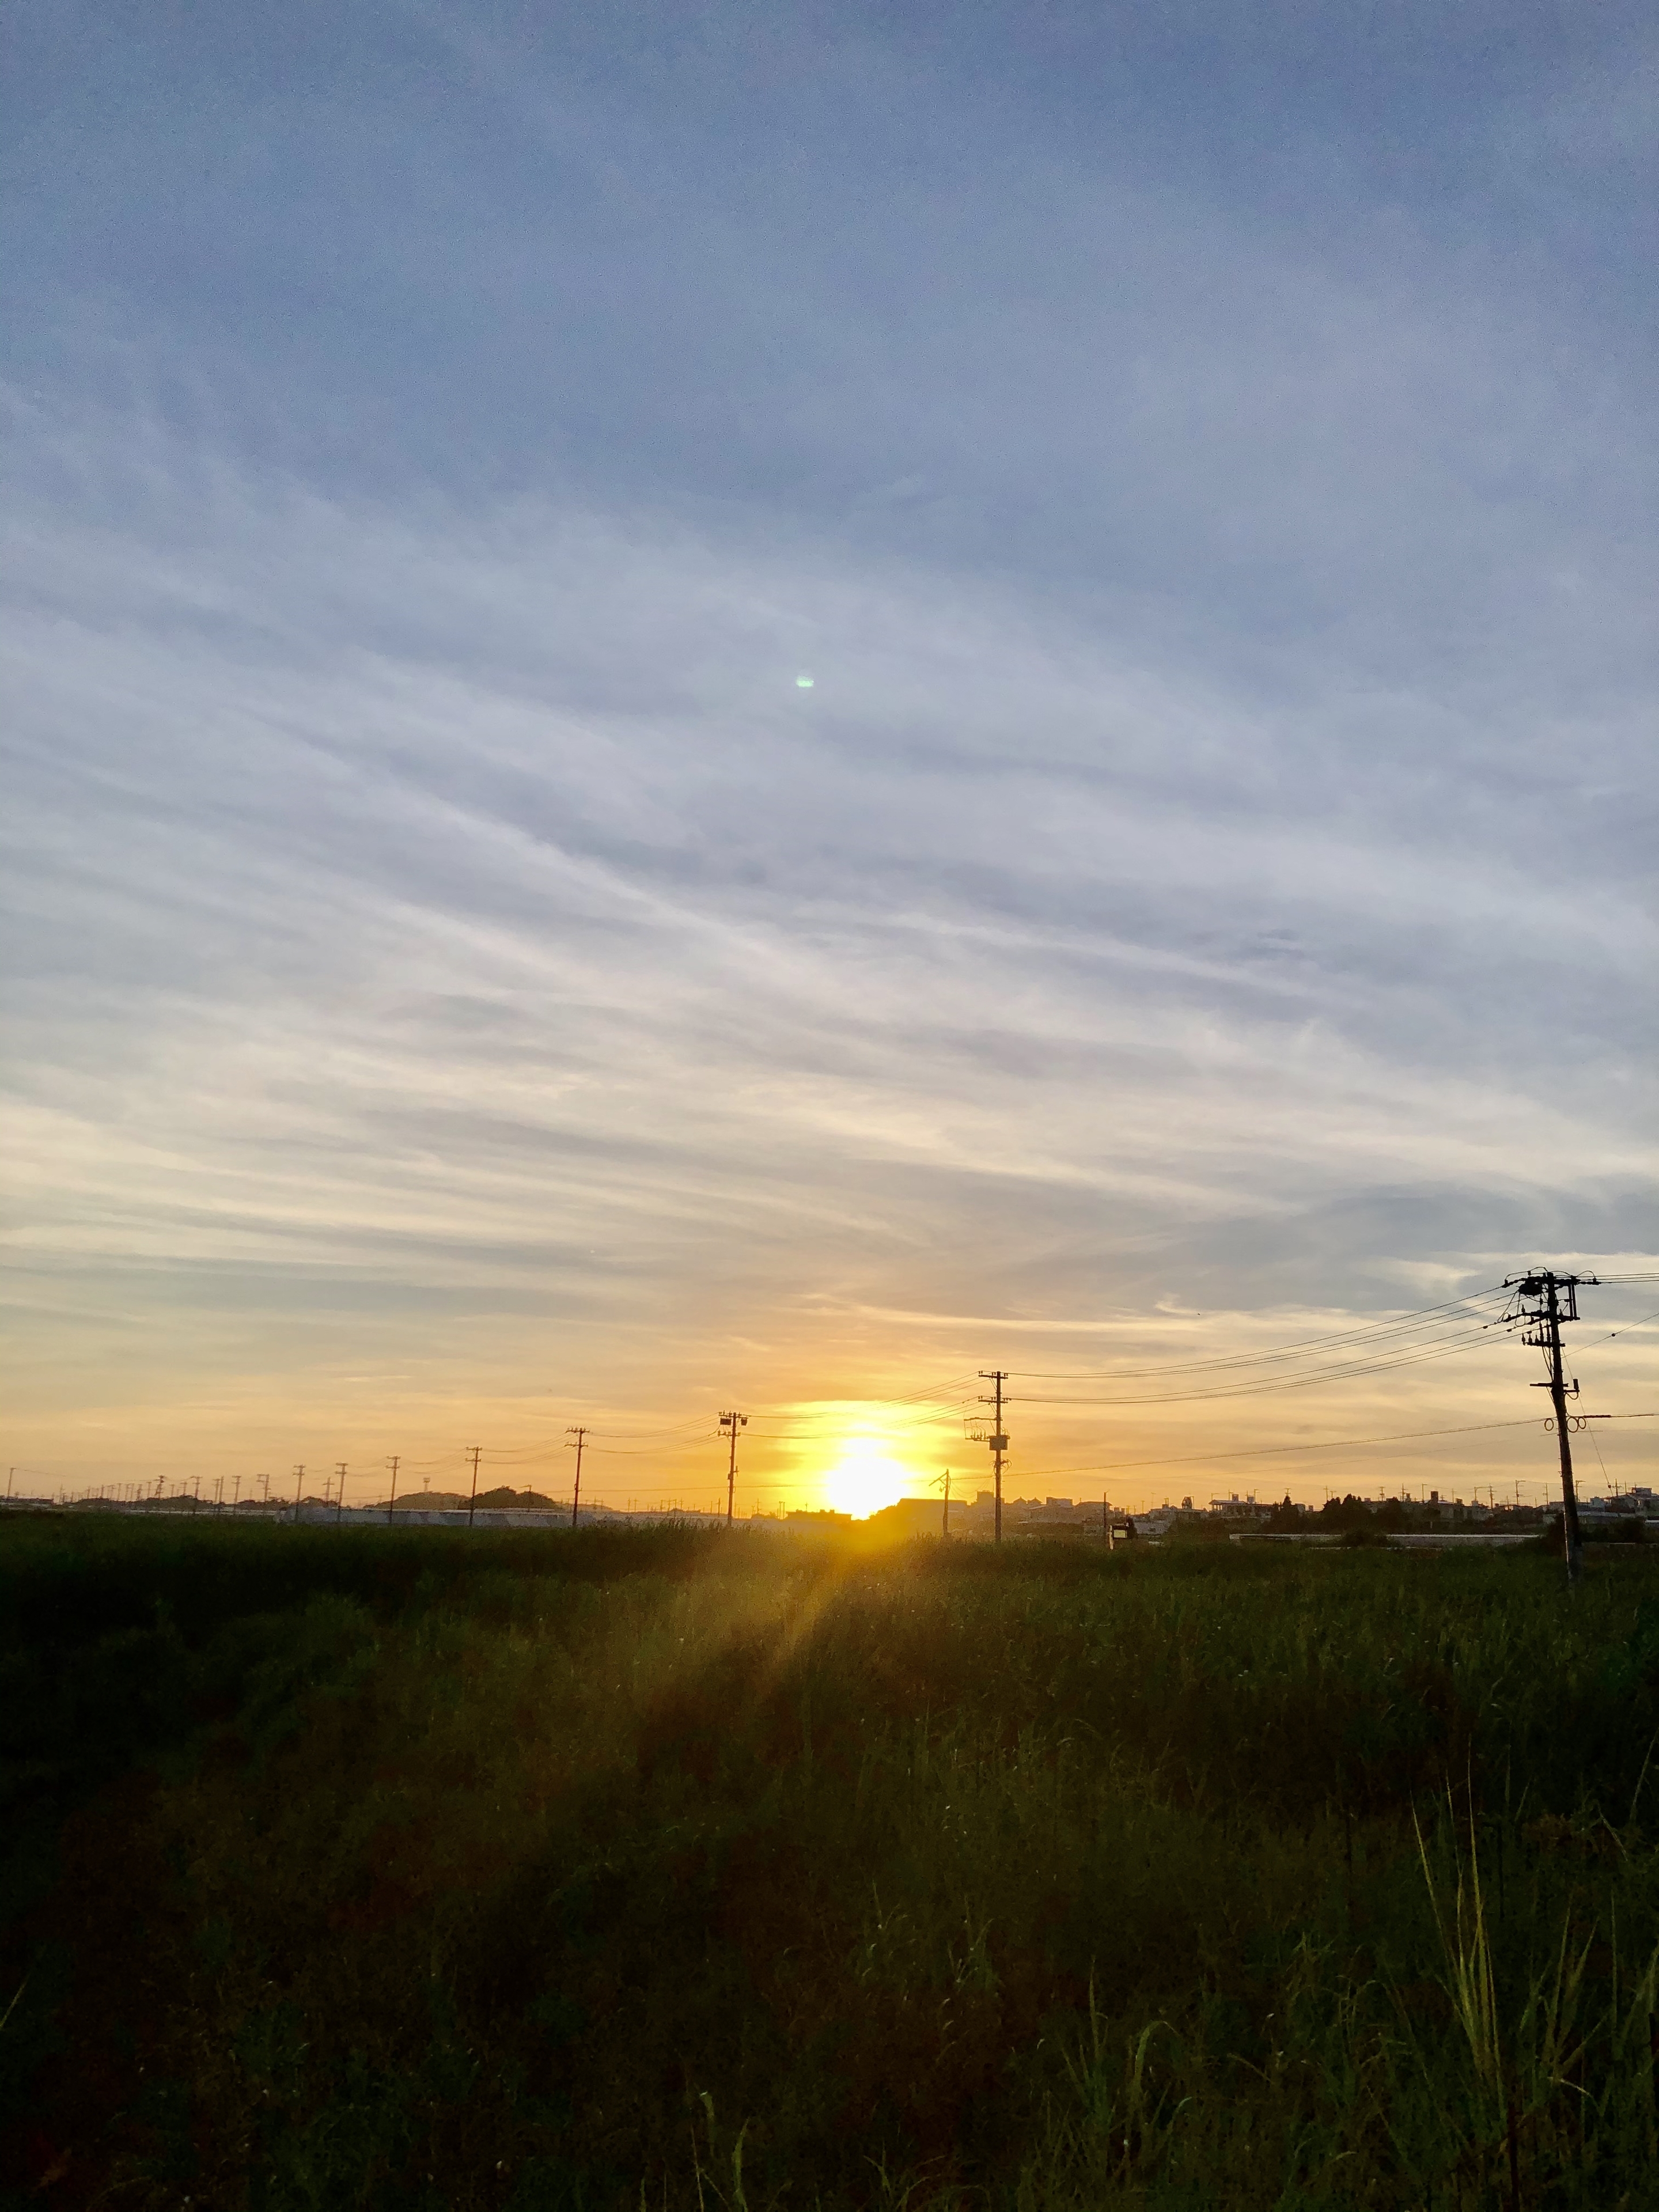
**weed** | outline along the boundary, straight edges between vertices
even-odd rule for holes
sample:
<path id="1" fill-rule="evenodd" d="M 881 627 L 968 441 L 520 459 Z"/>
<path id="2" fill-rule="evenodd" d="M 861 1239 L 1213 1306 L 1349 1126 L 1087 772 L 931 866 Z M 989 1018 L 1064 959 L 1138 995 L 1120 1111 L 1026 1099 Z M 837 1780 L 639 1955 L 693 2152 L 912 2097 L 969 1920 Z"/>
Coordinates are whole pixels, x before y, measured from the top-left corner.
<path id="1" fill-rule="evenodd" d="M 1480 2212 L 1509 2202 L 1563 2212 L 1655 2198 L 1659 1859 L 1640 1825 L 1659 1726 L 1658 1560 L 1635 1548 L 1596 1563 L 1569 1607 L 1543 1559 L 1255 1555 L 1206 1547 L 1109 1559 L 1060 1548 L 794 1547 L 742 1535 L 176 1529 L 88 1522 L 0 1531 L 0 1668 L 13 1688 L 0 1753 L 15 1878 L 0 1951 L 8 2186 L 31 2201 L 268 2207 L 810 2209 L 1336 2208 Z"/>

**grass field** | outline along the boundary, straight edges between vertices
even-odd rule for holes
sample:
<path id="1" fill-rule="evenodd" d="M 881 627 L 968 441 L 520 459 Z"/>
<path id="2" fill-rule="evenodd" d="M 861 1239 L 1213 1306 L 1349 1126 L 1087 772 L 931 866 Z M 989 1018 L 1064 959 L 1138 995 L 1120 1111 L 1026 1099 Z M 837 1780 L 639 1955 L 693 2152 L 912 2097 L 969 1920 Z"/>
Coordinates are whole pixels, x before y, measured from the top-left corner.
<path id="1" fill-rule="evenodd" d="M 3 1939 L 4 2188 L 15 2205 L 506 2208 L 775 2206 L 1648 2208 L 1659 2202 L 1654 2069 L 1659 2035 L 1659 1563 L 1638 1547 L 1596 1555 L 1576 1600 L 1544 1558 L 919 1546 L 888 1554 L 752 1536 L 188 1528 L 86 1520 L 0 1526 L 7 1919 Z"/>

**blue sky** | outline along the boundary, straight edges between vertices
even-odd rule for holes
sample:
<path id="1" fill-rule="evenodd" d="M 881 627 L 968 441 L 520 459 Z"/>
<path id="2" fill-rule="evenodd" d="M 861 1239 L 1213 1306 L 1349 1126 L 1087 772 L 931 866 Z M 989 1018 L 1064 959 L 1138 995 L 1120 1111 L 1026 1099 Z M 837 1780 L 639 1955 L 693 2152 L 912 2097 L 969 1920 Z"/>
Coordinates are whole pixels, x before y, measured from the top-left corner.
<path id="1" fill-rule="evenodd" d="M 56 4 L 17 11 L 5 138 L 8 1145 L 15 1457 L 69 1480 L 158 1469 L 522 1446 L 567 1419 L 674 1423 L 731 1401 L 851 1408 L 1000 1359 L 1009 1341 L 1209 1351 L 1451 1296 L 1534 1255 L 1652 1266 L 1656 504 L 1654 240 L 1659 39 L 1637 8 L 1148 9 L 306 8 L 128 11 Z M 1255 1419 L 1264 1438 L 1510 1406 L 1520 1355 Z M 1226 1440 L 1194 1412 L 1143 1420 L 1154 1443 Z M 1648 1336 L 1609 1348 L 1608 1389 L 1640 1393 Z M 1106 1448 L 1083 1427 L 1047 1434 L 1032 1463 Z"/>

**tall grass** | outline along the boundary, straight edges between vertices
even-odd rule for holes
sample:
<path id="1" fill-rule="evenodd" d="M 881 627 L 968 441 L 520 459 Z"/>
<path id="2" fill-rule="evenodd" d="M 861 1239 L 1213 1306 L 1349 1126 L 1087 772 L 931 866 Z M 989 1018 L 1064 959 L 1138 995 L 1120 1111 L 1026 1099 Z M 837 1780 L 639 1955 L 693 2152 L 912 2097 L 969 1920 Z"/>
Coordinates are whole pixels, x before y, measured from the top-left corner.
<path id="1" fill-rule="evenodd" d="M 1596 1565 L 1571 1605 L 1546 1560 L 915 1548 L 885 1557 L 720 1537 L 35 1528 L 0 1530 L 14 1916 L 3 1949 L 17 2201 L 65 2159 L 44 2201 L 246 2206 L 1095 2206 L 1644 2207 L 1656 2199 L 1653 2081 L 1659 1869 L 1641 1809 L 1659 1717 L 1659 1580 L 1640 1551 Z"/>

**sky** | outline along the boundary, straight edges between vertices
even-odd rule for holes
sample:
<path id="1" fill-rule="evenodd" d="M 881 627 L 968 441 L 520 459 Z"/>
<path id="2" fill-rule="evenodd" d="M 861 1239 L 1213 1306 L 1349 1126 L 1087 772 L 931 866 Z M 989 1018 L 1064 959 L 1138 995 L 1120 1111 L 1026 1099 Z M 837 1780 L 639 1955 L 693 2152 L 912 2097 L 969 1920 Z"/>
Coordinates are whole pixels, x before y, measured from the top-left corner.
<path id="1" fill-rule="evenodd" d="M 1536 1261 L 1634 1279 L 1659 1273 L 1655 1085 L 1659 32 L 1637 5 L 893 6 L 105 5 L 27 0 L 14 11 L 3 131 L 3 765 L 4 1457 L 19 1489 L 349 1475 L 349 1497 L 461 1482 L 474 1444 L 490 1480 L 567 1494 L 574 1424 L 595 1499 L 724 1499 L 720 1411 L 744 1409 L 739 1511 L 987 1485 L 981 1370 L 1009 1370 L 1010 1496 L 1540 1488 L 1553 1470 L 1533 1352 L 1455 1304 Z M 1582 1403 L 1622 1415 L 1659 1408 L 1652 1279 L 1583 1293 Z M 1411 1365 L 1260 1354 L 1420 1313 Z M 1659 1481 L 1656 1424 L 1608 1420 L 1585 1483 Z"/>

